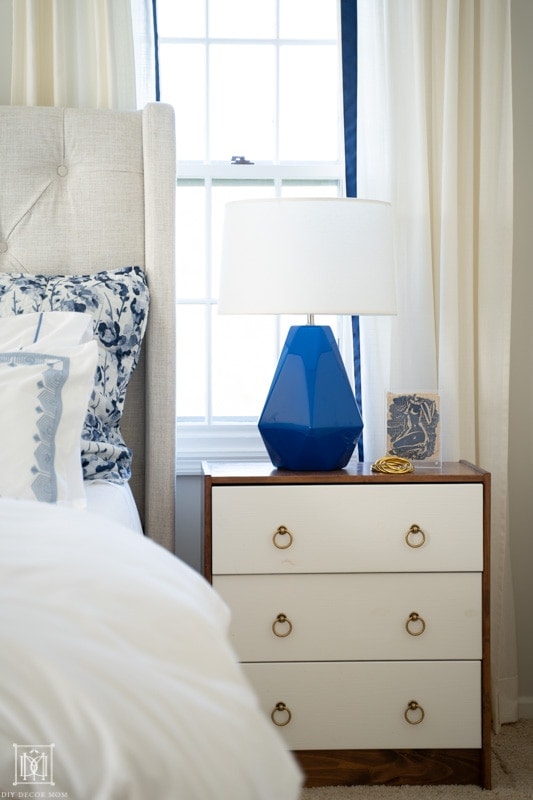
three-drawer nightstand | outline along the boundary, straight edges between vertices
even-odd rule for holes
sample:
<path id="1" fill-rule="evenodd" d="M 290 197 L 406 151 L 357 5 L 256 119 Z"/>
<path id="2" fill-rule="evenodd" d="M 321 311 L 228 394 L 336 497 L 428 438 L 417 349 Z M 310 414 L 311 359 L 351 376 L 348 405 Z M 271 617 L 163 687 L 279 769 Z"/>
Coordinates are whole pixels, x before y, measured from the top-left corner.
<path id="1" fill-rule="evenodd" d="M 368 463 L 329 473 L 298 473 L 273 469 L 270 464 L 204 463 L 205 501 L 205 575 L 232 610 L 230 636 L 237 654 L 265 712 L 297 756 L 306 775 L 306 785 L 474 783 L 490 789 L 490 690 L 489 613 L 490 474 L 467 463 L 446 463 L 439 469 L 417 468 L 414 473 L 398 475 L 373 474 Z"/>

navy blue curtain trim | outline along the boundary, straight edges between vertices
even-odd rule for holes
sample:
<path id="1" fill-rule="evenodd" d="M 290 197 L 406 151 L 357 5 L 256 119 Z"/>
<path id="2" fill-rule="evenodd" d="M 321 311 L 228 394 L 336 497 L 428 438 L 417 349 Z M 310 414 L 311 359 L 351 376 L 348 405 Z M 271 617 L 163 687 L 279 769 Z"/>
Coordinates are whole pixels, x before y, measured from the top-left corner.
<path id="1" fill-rule="evenodd" d="M 352 316 L 353 361 L 354 369 L 354 388 L 356 401 L 363 418 L 362 399 L 361 392 L 362 388 L 361 377 L 361 359 L 360 336 L 360 320 L 359 316 Z M 358 456 L 359 461 L 364 461 L 364 427 L 357 444 Z"/>
<path id="2" fill-rule="evenodd" d="M 348 197 L 357 197 L 356 157 L 357 147 L 357 0 L 341 0 L 341 31 L 342 65 L 343 104 L 344 120 L 345 162 L 346 192 Z"/>
<path id="3" fill-rule="evenodd" d="M 158 103 L 160 100 L 160 80 L 159 57 L 158 27 L 157 24 L 157 0 L 152 0 L 153 16 L 154 49 L 154 58 L 155 80 L 155 98 Z"/>
<path id="4" fill-rule="evenodd" d="M 357 174 L 356 170 L 357 154 L 357 0 L 341 0 L 341 27 L 342 73 L 344 128 L 345 156 L 345 171 L 346 193 L 348 197 L 357 197 Z M 355 392 L 356 401 L 362 414 L 361 368 L 360 333 L 359 317 L 355 315 L 352 319 L 353 356 Z M 364 461 L 364 443 L 362 434 L 358 443 L 358 455 L 359 461 Z"/>

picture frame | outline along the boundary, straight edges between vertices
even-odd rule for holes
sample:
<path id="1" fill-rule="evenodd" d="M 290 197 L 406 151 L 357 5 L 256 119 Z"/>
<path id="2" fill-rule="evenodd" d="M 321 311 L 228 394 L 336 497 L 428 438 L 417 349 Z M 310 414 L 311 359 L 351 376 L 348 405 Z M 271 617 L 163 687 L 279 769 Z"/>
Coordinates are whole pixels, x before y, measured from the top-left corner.
<path id="1" fill-rule="evenodd" d="M 416 464 L 439 467 L 441 463 L 440 447 L 441 431 L 439 394 L 432 392 L 424 392 L 396 393 L 388 391 L 386 397 L 386 440 L 387 454 L 403 457 Z"/>

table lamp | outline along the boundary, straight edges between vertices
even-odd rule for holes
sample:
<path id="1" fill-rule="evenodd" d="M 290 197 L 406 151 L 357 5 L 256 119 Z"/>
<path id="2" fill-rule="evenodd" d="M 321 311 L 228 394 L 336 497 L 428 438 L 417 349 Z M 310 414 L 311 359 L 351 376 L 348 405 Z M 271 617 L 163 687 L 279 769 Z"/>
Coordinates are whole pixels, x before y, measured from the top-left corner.
<path id="1" fill-rule="evenodd" d="M 297 471 L 315 471 L 341 469 L 349 462 L 364 425 L 331 327 L 314 325 L 314 314 L 396 314 L 396 302 L 391 205 L 385 202 L 357 199 L 293 198 L 246 200 L 227 203 L 225 208 L 219 300 L 219 314 L 306 314 L 308 324 L 290 328 L 258 425 L 261 436 L 273 465 L 279 468 Z"/>

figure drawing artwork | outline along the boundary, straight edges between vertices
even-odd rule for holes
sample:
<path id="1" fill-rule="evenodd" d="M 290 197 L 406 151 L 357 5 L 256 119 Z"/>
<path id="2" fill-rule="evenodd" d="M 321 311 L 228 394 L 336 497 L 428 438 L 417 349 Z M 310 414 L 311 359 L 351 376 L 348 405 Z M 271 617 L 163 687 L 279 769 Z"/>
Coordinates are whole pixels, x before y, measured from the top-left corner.
<path id="1" fill-rule="evenodd" d="M 404 457 L 412 461 L 434 462 L 440 462 L 440 423 L 439 400 L 438 394 L 427 393 L 398 394 L 389 392 L 387 396 L 387 454 Z"/>

